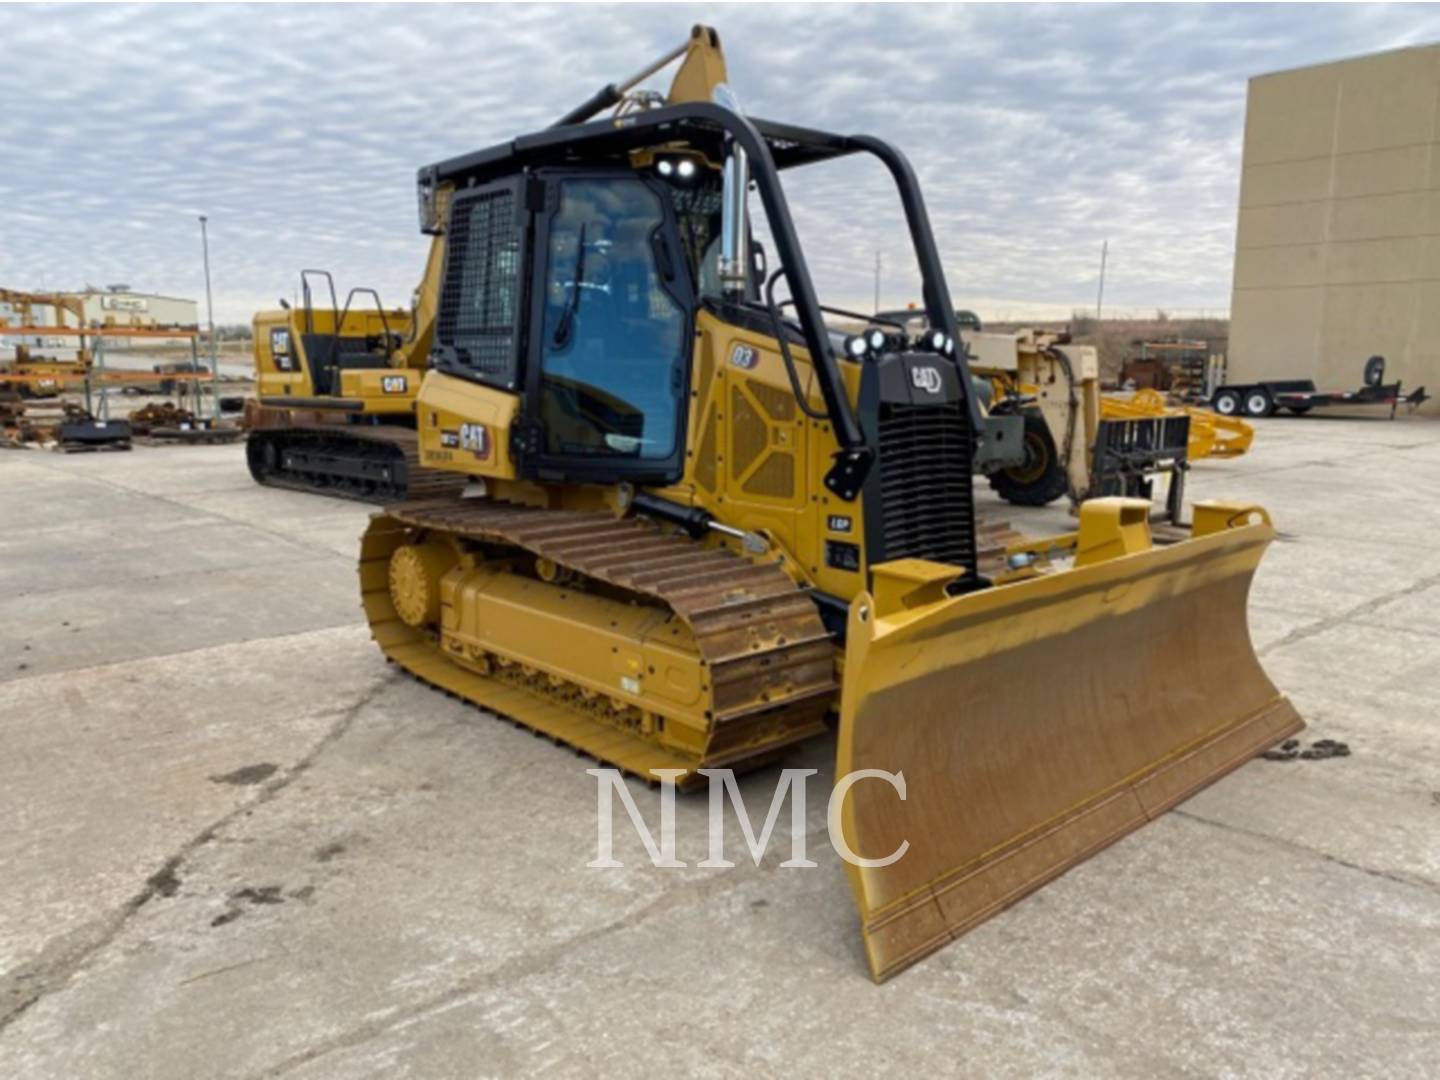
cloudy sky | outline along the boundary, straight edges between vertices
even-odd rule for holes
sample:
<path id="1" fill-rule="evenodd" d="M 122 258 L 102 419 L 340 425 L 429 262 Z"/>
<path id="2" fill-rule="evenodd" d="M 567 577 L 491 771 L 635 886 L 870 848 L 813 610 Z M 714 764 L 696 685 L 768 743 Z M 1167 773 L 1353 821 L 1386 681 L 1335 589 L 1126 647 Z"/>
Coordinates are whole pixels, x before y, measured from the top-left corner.
<path id="1" fill-rule="evenodd" d="M 998 317 L 1093 305 L 1100 243 L 1110 241 L 1107 307 L 1182 311 L 1228 307 L 1246 78 L 1258 73 L 1440 39 L 1440 5 L 1282 6 L 746 6 L 665 4 L 616 6 L 14 7 L 1 8 L 0 286 L 63 289 L 125 281 L 140 290 L 204 298 L 197 214 L 208 213 L 217 322 L 239 322 L 293 291 L 300 267 L 331 267 L 342 285 L 373 284 L 390 303 L 407 303 L 427 250 L 415 222 L 413 184 L 416 167 L 542 126 L 605 83 L 621 79 L 683 39 L 694 21 L 715 24 L 726 46 L 732 83 L 749 113 L 833 130 L 885 134 L 905 150 L 921 175 L 955 301 Z M 878 164 L 845 163 L 786 182 L 823 300 L 869 306 L 876 252 L 882 255 L 882 305 L 915 299 L 915 278 L 894 193 Z"/>

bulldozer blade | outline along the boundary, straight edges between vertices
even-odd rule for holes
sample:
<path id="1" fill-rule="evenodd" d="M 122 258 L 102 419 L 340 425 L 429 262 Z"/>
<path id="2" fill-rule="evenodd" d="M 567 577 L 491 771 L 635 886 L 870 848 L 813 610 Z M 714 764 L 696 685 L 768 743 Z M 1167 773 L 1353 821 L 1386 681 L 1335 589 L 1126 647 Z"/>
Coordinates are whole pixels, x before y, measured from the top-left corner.
<path id="1" fill-rule="evenodd" d="M 1250 581 L 1273 532 L 1262 511 L 1197 510 L 1196 537 L 1173 545 L 1140 549 L 1031 579 L 950 597 L 933 563 L 876 566 L 871 593 L 858 596 L 850 608 L 838 742 L 837 782 L 868 768 L 903 775 L 903 785 L 855 778 L 840 804 L 840 831 L 852 854 L 878 863 L 904 852 L 887 865 L 846 864 L 861 918 L 870 971 L 877 982 L 925 956 L 1304 726 L 1296 711 L 1263 672 L 1248 635 L 1246 605 Z"/>

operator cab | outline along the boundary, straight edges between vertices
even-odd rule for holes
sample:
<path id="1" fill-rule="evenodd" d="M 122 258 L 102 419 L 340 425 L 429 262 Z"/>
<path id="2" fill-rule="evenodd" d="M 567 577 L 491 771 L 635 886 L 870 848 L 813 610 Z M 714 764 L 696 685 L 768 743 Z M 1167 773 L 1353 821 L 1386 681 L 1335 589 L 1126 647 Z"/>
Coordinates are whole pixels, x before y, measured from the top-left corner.
<path id="1" fill-rule="evenodd" d="M 918 184 L 904 156 L 877 138 L 842 136 L 753 119 L 718 103 L 694 101 L 630 112 L 607 120 L 553 128 L 422 169 L 418 178 L 422 229 L 435 232 L 448 202 L 447 253 L 432 360 L 435 369 L 521 395 L 521 418 L 511 426 L 511 454 L 524 475 L 545 479 L 660 485 L 677 482 L 684 470 L 687 414 L 697 315 L 703 308 L 725 322 L 776 340 L 799 410 L 828 427 L 838 445 L 824 485 L 843 502 L 859 497 L 876 461 L 882 414 L 900 407 L 945 411 L 905 413 L 904 424 L 944 423 L 947 457 L 933 467 L 968 476 L 974 438 L 983 421 L 966 373 L 963 349 Z M 923 282 L 925 329 L 823 305 L 816 295 L 779 179 L 781 171 L 857 153 L 878 156 L 897 185 Z M 774 270 L 751 236 L 747 199 L 752 189 L 759 196 L 774 249 Z M 852 402 L 839 365 L 866 365 L 859 400 Z M 812 405 L 799 373 L 808 358 L 824 409 Z M 867 329 L 847 336 L 826 325 L 827 313 Z M 967 524 L 954 529 L 968 538 L 947 557 L 973 563 Z"/>

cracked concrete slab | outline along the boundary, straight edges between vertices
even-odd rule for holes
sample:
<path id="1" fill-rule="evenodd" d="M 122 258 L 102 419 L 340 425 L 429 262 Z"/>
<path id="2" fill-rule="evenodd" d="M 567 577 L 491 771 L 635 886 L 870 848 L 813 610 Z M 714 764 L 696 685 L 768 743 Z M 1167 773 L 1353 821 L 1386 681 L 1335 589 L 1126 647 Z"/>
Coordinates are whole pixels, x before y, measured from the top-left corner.
<path id="1" fill-rule="evenodd" d="M 1407 954 L 1440 925 L 1432 899 L 1403 885 L 1370 882 L 1356 908 L 1354 873 L 1252 838 L 1174 819 L 1159 823 L 1151 840 L 1130 838 L 895 982 L 878 989 L 861 979 L 830 974 L 852 957 L 842 945 L 846 920 L 829 898 L 844 885 L 837 866 L 802 875 L 779 870 L 747 876 L 705 904 L 680 904 L 607 937 L 581 942 L 539 969 L 470 987 L 466 993 L 359 1038 L 320 1045 L 313 1057 L 283 1062 L 267 1075 L 313 1078 L 457 1075 L 479 1060 L 492 1075 L 674 1074 L 709 1076 L 779 1073 L 799 1063 L 818 1076 L 949 1072 L 1009 1076 L 1326 1074 L 1384 1059 L 1398 1072 L 1418 1075 L 1426 1068 L 1437 1007 L 1405 990 L 1406 979 L 1437 974 L 1434 949 L 1417 962 Z M 1245 888 L 1223 875 L 1195 879 L 1189 860 L 1244 872 Z M 692 953 L 695 943 L 713 941 L 717 923 L 733 931 L 722 948 Z M 1369 996 L 1363 1019 L 1348 1004 L 1358 995 Z M 1376 925 L 1389 932 L 1383 945 L 1370 940 Z"/>
<path id="2" fill-rule="evenodd" d="M 1250 627 L 1271 674 L 1311 723 L 1303 738 L 1344 738 L 1353 756 L 1316 762 L 1254 762 L 880 988 L 868 982 L 843 870 L 825 840 L 824 801 L 834 744 L 816 739 L 784 764 L 818 769 L 804 825 L 815 869 L 786 869 L 788 814 L 764 865 L 753 867 L 734 828 L 726 836 L 735 869 L 653 869 L 620 816 L 615 839 L 624 870 L 593 870 L 596 787 L 584 760 L 402 677 L 383 663 L 359 621 L 353 552 L 369 508 L 251 487 L 240 447 L 172 448 L 121 455 L 0 454 L 0 800 L 10 831 L 0 842 L 0 1075 L 34 1077 L 418 1077 L 606 1074 L 728 1076 L 796 1069 L 838 1076 L 904 1070 L 998 1075 L 1426 1075 L 1431 1068 L 1440 1007 L 1417 990 L 1440 977 L 1440 757 L 1433 740 L 1440 648 L 1431 600 L 1440 564 L 1420 542 L 1438 523 L 1423 467 L 1440 464 L 1440 424 L 1308 419 L 1263 422 L 1252 454 L 1193 468 L 1191 495 L 1250 497 L 1270 508 L 1287 537 L 1270 551 L 1255 584 Z M 704 797 L 679 800 L 680 855 L 693 865 L 706 849 Z M 1019 511 L 983 495 L 982 510 L 1032 531 L 1067 527 L 1064 510 Z M 773 768 L 742 782 L 753 819 L 775 789 Z M 632 784 L 637 803 L 653 815 L 655 794 Z M 90 575 L 68 577 L 92 551 Z"/>
<path id="3" fill-rule="evenodd" d="M 354 646 L 367 643 L 363 628 L 350 627 L 285 636 L 16 681 L 0 691 L 6 752 L 0 759 L 0 783 L 14 827 L 0 835 L 0 862 L 9 867 L 0 897 L 0 972 L 12 968 L 47 940 L 121 907 L 181 843 L 252 799 L 318 740 L 336 716 L 387 672 L 384 665 Z M 333 684 L 311 684 L 309 689 L 273 675 L 299 655 L 324 663 L 345 688 L 338 695 Z M 267 763 L 272 768 L 235 776 L 244 767 Z"/>
<path id="4" fill-rule="evenodd" d="M 230 570 L 153 575 L 143 566 L 131 580 L 103 579 L 91 585 L 0 599 L 0 683 L 39 675 L 192 650 L 201 647 L 354 624 L 357 607 L 353 579 L 347 583 L 325 572 L 331 560 L 293 556 L 276 564 L 255 563 Z M 262 608 L 254 607 L 257 596 L 265 596 Z"/>

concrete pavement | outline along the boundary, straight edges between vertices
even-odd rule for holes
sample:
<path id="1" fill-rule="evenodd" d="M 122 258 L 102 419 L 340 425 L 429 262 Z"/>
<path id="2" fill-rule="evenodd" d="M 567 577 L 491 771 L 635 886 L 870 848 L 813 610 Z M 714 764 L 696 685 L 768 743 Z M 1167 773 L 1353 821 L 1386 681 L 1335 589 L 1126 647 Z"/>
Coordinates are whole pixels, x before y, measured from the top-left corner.
<path id="1" fill-rule="evenodd" d="M 1310 723 L 1305 739 L 1346 739 L 1353 756 L 1323 761 L 1254 762 L 880 988 L 869 983 L 842 866 L 825 842 L 823 786 L 814 785 L 806 823 L 816 870 L 780 869 L 784 842 L 756 869 L 732 834 L 737 869 L 653 869 L 629 830 L 616 827 L 621 870 L 587 869 L 595 850 L 595 782 L 581 759 L 396 675 L 367 638 L 355 595 L 354 551 L 369 508 L 252 486 L 239 447 L 146 448 L 123 454 L 0 453 L 0 815 L 0 1077 L 442 1077 L 560 1075 L 872 1074 L 881 1070 L 1028 1076 L 1429 1074 L 1440 1046 L 1440 904 L 1440 551 L 1440 423 L 1311 417 L 1262 421 L 1251 455 L 1193 469 L 1191 495 L 1251 497 L 1269 507 L 1281 532 L 1255 580 L 1250 626 L 1268 671 Z M 680 858 L 704 858 L 704 797 L 679 801 Z M 756 817 L 775 787 L 772 769 L 741 782 Z M 1022 529 L 1064 528 L 1064 513 L 1004 511 Z M 819 739 L 786 763 L 830 771 L 831 743 Z"/>

